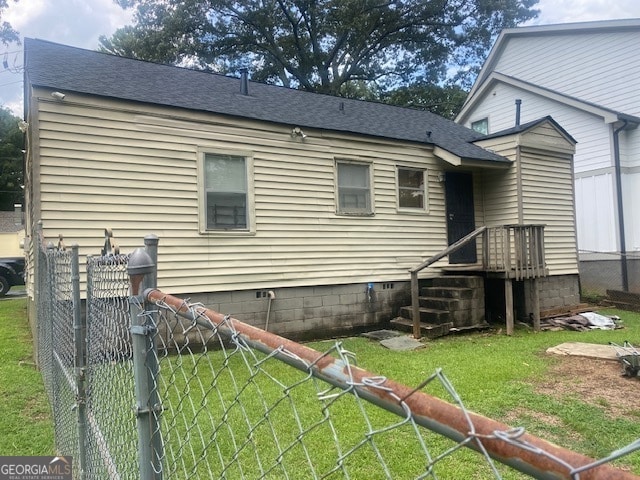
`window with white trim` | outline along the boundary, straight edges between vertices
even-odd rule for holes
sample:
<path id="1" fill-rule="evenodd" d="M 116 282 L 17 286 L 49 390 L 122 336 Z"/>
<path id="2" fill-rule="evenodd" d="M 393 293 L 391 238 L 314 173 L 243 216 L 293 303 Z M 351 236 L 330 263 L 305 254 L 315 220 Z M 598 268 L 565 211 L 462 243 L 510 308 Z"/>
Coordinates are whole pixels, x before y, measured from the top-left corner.
<path id="1" fill-rule="evenodd" d="M 231 230 L 248 231 L 250 218 L 249 211 L 250 206 L 248 172 L 248 159 L 242 156 L 223 154 L 205 153 L 203 161 L 204 193 L 204 226 L 206 231 L 214 231 L 218 230 L 225 231 Z"/>
<path id="2" fill-rule="evenodd" d="M 400 210 L 427 211 L 427 171 L 423 169 L 411 168 L 409 167 L 397 166 L 397 185 L 398 207 Z"/>
<path id="3" fill-rule="evenodd" d="M 347 161 L 336 161 L 337 175 L 337 213 L 341 214 L 364 215 L 371 215 L 373 212 L 372 204 L 371 179 L 371 165 L 367 163 L 362 163 Z"/>
<path id="4" fill-rule="evenodd" d="M 486 116 L 485 118 L 475 121 L 471 123 L 471 129 L 479 133 L 486 135 L 488 134 L 488 119 Z"/>

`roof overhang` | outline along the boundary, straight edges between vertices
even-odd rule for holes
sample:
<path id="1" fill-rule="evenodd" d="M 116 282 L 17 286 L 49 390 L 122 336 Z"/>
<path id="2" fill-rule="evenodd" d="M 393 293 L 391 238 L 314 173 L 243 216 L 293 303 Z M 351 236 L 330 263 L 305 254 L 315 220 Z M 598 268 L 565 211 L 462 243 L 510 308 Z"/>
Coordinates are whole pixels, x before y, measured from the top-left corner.
<path id="1" fill-rule="evenodd" d="M 605 124 L 609 124 L 624 120 L 631 123 L 640 123 L 640 118 L 628 115 L 588 102 L 558 92 L 547 88 L 541 87 L 514 77 L 502 74 L 498 72 L 493 72 L 474 95 L 464 106 L 455 120 L 459 123 L 465 123 L 477 102 L 484 98 L 496 84 L 501 83 L 523 90 L 566 105 L 602 118 Z"/>
<path id="2" fill-rule="evenodd" d="M 470 167 L 487 169 L 488 168 L 507 168 L 512 162 L 505 158 L 500 161 L 492 161 L 476 159 L 472 159 L 461 157 L 438 146 L 434 146 L 433 153 L 436 157 L 455 167 Z"/>
<path id="3" fill-rule="evenodd" d="M 512 37 L 536 36 L 544 36 L 583 33 L 602 32 L 626 30 L 636 30 L 640 29 L 640 19 L 622 19 L 618 20 L 613 20 L 569 23 L 546 25 L 539 25 L 515 27 L 502 30 L 491 49 L 467 97 L 467 101 L 473 98 L 478 90 L 487 82 L 491 72 L 495 69 L 496 64 L 507 44 Z"/>

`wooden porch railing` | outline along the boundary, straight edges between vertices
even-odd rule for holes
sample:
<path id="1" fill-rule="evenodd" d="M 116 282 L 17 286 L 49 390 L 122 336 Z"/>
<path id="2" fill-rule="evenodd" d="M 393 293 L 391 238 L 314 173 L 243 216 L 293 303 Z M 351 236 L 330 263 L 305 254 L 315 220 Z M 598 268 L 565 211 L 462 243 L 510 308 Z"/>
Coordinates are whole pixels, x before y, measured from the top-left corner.
<path id="1" fill-rule="evenodd" d="M 520 280 L 546 276 L 545 254 L 544 247 L 544 225 L 530 225 L 514 224 L 487 228 L 483 236 L 483 270 L 491 272 L 505 272 L 511 279 Z"/>
<path id="2" fill-rule="evenodd" d="M 507 310 L 512 302 L 511 287 L 511 280 L 535 279 L 546 275 L 544 243 L 544 225 L 527 225 L 516 224 L 493 227 L 480 227 L 417 266 L 410 269 L 412 306 L 413 335 L 416 339 L 421 337 L 420 322 L 419 293 L 419 273 L 439 260 L 458 250 L 479 236 L 482 238 L 482 269 L 486 272 L 495 272 L 504 274 L 506 281 L 505 286 L 506 290 L 505 295 L 510 297 L 507 301 Z"/>

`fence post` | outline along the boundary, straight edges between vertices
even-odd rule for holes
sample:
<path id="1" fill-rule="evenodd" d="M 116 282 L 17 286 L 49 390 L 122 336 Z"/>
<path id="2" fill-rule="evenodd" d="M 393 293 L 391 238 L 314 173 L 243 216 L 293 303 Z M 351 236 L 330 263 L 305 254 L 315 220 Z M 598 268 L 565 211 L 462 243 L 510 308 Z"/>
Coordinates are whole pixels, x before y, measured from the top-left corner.
<path id="1" fill-rule="evenodd" d="M 73 317 L 74 343 L 75 349 L 74 360 L 75 376 L 77 392 L 76 401 L 78 420 L 77 431 L 78 429 L 78 469 L 80 474 L 80 478 L 84 480 L 86 473 L 86 447 L 87 433 L 86 410 L 85 370 L 86 354 L 86 322 L 83 318 L 81 307 L 79 263 L 79 248 L 78 244 L 72 245 L 71 268 Z"/>
<path id="2" fill-rule="evenodd" d="M 133 353 L 133 360 L 136 403 L 135 410 L 137 419 L 138 437 L 140 478 L 146 480 L 160 480 L 162 476 L 162 445 L 160 435 L 160 425 L 159 421 L 161 409 L 157 387 L 157 383 L 159 368 L 154 339 L 157 329 L 153 316 L 142 314 L 141 308 L 144 303 L 144 299 L 140 292 L 143 280 L 147 274 L 151 279 L 155 278 L 155 265 L 150 255 L 143 249 L 137 249 L 131 254 L 128 265 L 128 272 L 130 277 L 131 293 L 129 300 Z"/>
<path id="3" fill-rule="evenodd" d="M 147 301 L 145 295 L 145 309 L 156 328 L 155 333 L 150 336 L 150 340 L 153 354 L 149 354 L 147 361 L 147 365 L 149 372 L 152 376 L 151 381 L 152 388 L 149 404 L 157 406 L 155 414 L 158 423 L 156 432 L 152 437 L 152 447 L 158 467 L 160 467 L 164 453 L 163 448 L 163 441 L 159 425 L 161 410 L 161 403 L 157 387 L 159 374 L 158 356 L 157 355 L 158 349 L 157 344 L 159 336 L 161 332 L 158 327 L 157 316 L 154 312 L 154 308 L 153 304 Z M 144 237 L 145 251 L 150 258 L 153 265 L 153 270 L 144 277 L 140 291 L 141 295 L 147 289 L 157 289 L 157 279 L 158 251 L 159 237 L 153 234 L 150 234 Z M 161 469 L 156 471 L 161 473 Z"/>
<path id="4" fill-rule="evenodd" d="M 142 293 L 146 288 L 157 288 L 157 258 L 159 239 L 156 235 L 151 234 L 144 237 L 144 241 L 146 254 L 148 254 L 155 267 L 152 272 L 146 275 L 143 281 L 143 287 L 141 289 Z"/>

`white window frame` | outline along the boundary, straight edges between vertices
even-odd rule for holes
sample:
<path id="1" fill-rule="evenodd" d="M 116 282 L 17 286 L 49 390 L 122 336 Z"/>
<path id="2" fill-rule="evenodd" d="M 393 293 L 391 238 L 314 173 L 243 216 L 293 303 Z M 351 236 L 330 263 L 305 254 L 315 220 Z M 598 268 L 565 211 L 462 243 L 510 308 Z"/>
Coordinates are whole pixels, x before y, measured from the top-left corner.
<path id="1" fill-rule="evenodd" d="M 373 162 L 358 160 L 339 158 L 335 160 L 334 168 L 335 170 L 335 191 L 336 213 L 338 215 L 353 216 L 373 216 L 375 212 L 374 209 L 375 202 L 374 195 L 374 169 Z M 368 171 L 368 194 L 369 204 L 366 209 L 356 208 L 343 208 L 340 201 L 341 195 L 339 180 L 339 164 L 348 165 L 354 165 L 366 167 Z"/>
<path id="2" fill-rule="evenodd" d="M 198 155 L 198 182 L 199 230 L 201 234 L 226 235 L 242 235 L 255 234 L 255 211 L 253 155 L 249 152 L 243 151 L 223 150 L 201 149 Z M 245 162 L 246 198 L 246 226 L 242 228 L 208 228 L 207 221 L 207 191 L 205 170 L 205 163 L 208 155 L 215 155 L 236 157 L 243 158 Z"/>
<path id="3" fill-rule="evenodd" d="M 396 203 L 398 212 L 407 213 L 429 213 L 428 182 L 428 169 L 413 166 L 403 165 L 396 165 Z M 409 170 L 422 172 L 423 178 L 422 183 L 423 207 L 409 207 L 400 205 L 400 170 Z"/>
<path id="4" fill-rule="evenodd" d="M 489 133 L 489 121 L 488 117 L 484 117 L 479 119 L 475 120 L 470 123 L 470 128 L 478 133 L 486 135 Z M 475 128 L 475 125 L 481 124 L 479 123 L 484 123 L 486 127 L 486 132 L 480 131 Z"/>

